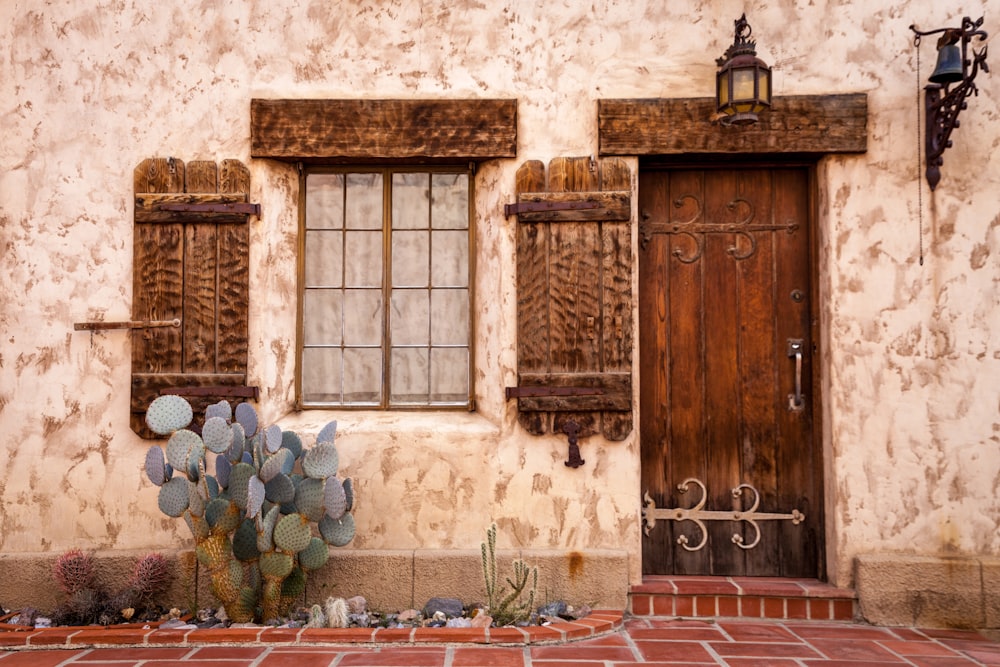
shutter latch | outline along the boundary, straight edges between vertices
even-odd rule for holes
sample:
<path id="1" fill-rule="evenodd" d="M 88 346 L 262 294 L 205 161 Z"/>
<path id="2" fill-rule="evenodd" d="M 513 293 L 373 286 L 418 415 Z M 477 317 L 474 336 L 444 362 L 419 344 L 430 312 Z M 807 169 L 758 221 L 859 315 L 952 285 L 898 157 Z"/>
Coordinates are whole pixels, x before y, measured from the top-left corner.
<path id="1" fill-rule="evenodd" d="M 74 330 L 80 331 L 85 330 L 94 331 L 101 330 L 124 329 L 143 329 L 165 327 L 181 327 L 181 319 L 176 318 L 171 320 L 159 320 L 106 322 L 102 321 L 74 323 Z"/>
<path id="2" fill-rule="evenodd" d="M 568 467 L 575 468 L 582 466 L 585 462 L 581 457 L 578 441 L 578 435 L 581 429 L 580 425 L 575 420 L 569 419 L 563 425 L 563 431 L 567 434 L 569 442 L 568 460 L 563 463 Z"/>

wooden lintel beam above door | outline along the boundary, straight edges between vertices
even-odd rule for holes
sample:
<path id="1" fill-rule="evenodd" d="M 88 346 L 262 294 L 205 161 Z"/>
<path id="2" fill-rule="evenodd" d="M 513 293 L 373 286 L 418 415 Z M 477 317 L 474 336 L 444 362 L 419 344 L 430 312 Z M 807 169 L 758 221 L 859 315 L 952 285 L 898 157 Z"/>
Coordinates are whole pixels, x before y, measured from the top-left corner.
<path id="1" fill-rule="evenodd" d="M 867 149 L 867 94 L 854 94 L 785 96 L 775 97 L 770 109 L 761 113 L 758 123 L 747 126 L 727 126 L 712 120 L 715 109 L 715 98 L 625 99 L 605 99 L 598 102 L 599 154 L 603 156 L 633 156 L 691 154 L 805 154 L 864 153 Z"/>

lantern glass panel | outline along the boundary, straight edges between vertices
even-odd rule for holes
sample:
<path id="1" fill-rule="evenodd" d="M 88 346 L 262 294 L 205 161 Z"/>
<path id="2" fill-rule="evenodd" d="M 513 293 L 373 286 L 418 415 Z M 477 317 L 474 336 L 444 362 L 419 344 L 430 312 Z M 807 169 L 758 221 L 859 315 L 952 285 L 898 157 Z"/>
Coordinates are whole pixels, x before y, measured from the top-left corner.
<path id="1" fill-rule="evenodd" d="M 717 95 L 718 107 L 721 108 L 729 103 L 729 87 L 728 70 L 720 73 L 717 77 Z"/>
<path id="2" fill-rule="evenodd" d="M 733 83 L 733 97 L 734 101 L 745 100 L 751 100 L 755 98 L 755 68 L 732 69 Z"/>

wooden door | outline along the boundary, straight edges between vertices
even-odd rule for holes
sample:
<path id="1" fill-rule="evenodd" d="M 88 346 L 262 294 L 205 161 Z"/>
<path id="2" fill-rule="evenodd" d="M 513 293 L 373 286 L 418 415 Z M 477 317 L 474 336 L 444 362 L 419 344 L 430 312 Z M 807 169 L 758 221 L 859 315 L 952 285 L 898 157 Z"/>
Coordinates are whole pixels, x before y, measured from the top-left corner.
<path id="1" fill-rule="evenodd" d="M 643 491 L 648 494 L 644 511 L 648 533 L 643 542 L 644 574 L 688 574 L 822 577 L 821 458 L 812 425 L 818 404 L 811 377 L 815 352 L 811 307 L 810 174 L 808 168 L 644 169 L 639 178 L 640 422 Z"/>

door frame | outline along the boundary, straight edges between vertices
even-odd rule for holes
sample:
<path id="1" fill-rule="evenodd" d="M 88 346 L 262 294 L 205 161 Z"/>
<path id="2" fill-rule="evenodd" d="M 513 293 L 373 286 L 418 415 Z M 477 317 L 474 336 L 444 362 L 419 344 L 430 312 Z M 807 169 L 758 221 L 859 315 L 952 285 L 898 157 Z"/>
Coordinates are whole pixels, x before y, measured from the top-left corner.
<path id="1" fill-rule="evenodd" d="M 820 229 L 818 164 L 823 155 L 790 153 L 775 155 L 705 153 L 692 155 L 664 155 L 640 156 L 636 180 L 636 201 L 638 202 L 639 175 L 644 171 L 660 170 L 735 169 L 803 168 L 807 175 L 808 219 L 805 224 L 808 231 L 809 293 L 810 336 L 813 347 L 811 354 L 813 359 L 810 384 L 806 391 L 812 391 L 812 416 L 811 433 L 816 461 L 813 467 L 813 482 L 817 495 L 816 508 L 821 514 L 817 523 L 820 529 L 818 549 L 817 577 L 823 582 L 829 579 L 828 563 L 832 560 L 832 529 L 826 491 L 831 457 L 824 428 L 827 405 L 824 391 L 827 368 L 823 362 L 827 337 L 820 300 L 822 294 L 819 233 Z M 641 402 L 637 396 L 641 382 L 636 378 L 637 437 L 640 451 L 642 446 L 639 424 L 641 420 Z M 635 337 L 636 360 L 635 366 L 637 373 L 643 372 L 639 336 Z M 637 245 L 634 245 L 636 260 L 634 271 L 637 291 L 640 256 Z M 638 298 L 636 298 L 636 332 L 640 315 Z M 640 534 L 640 561 L 644 541 Z M 636 226 L 636 235 L 633 239 L 633 245 L 638 243 Z"/>

